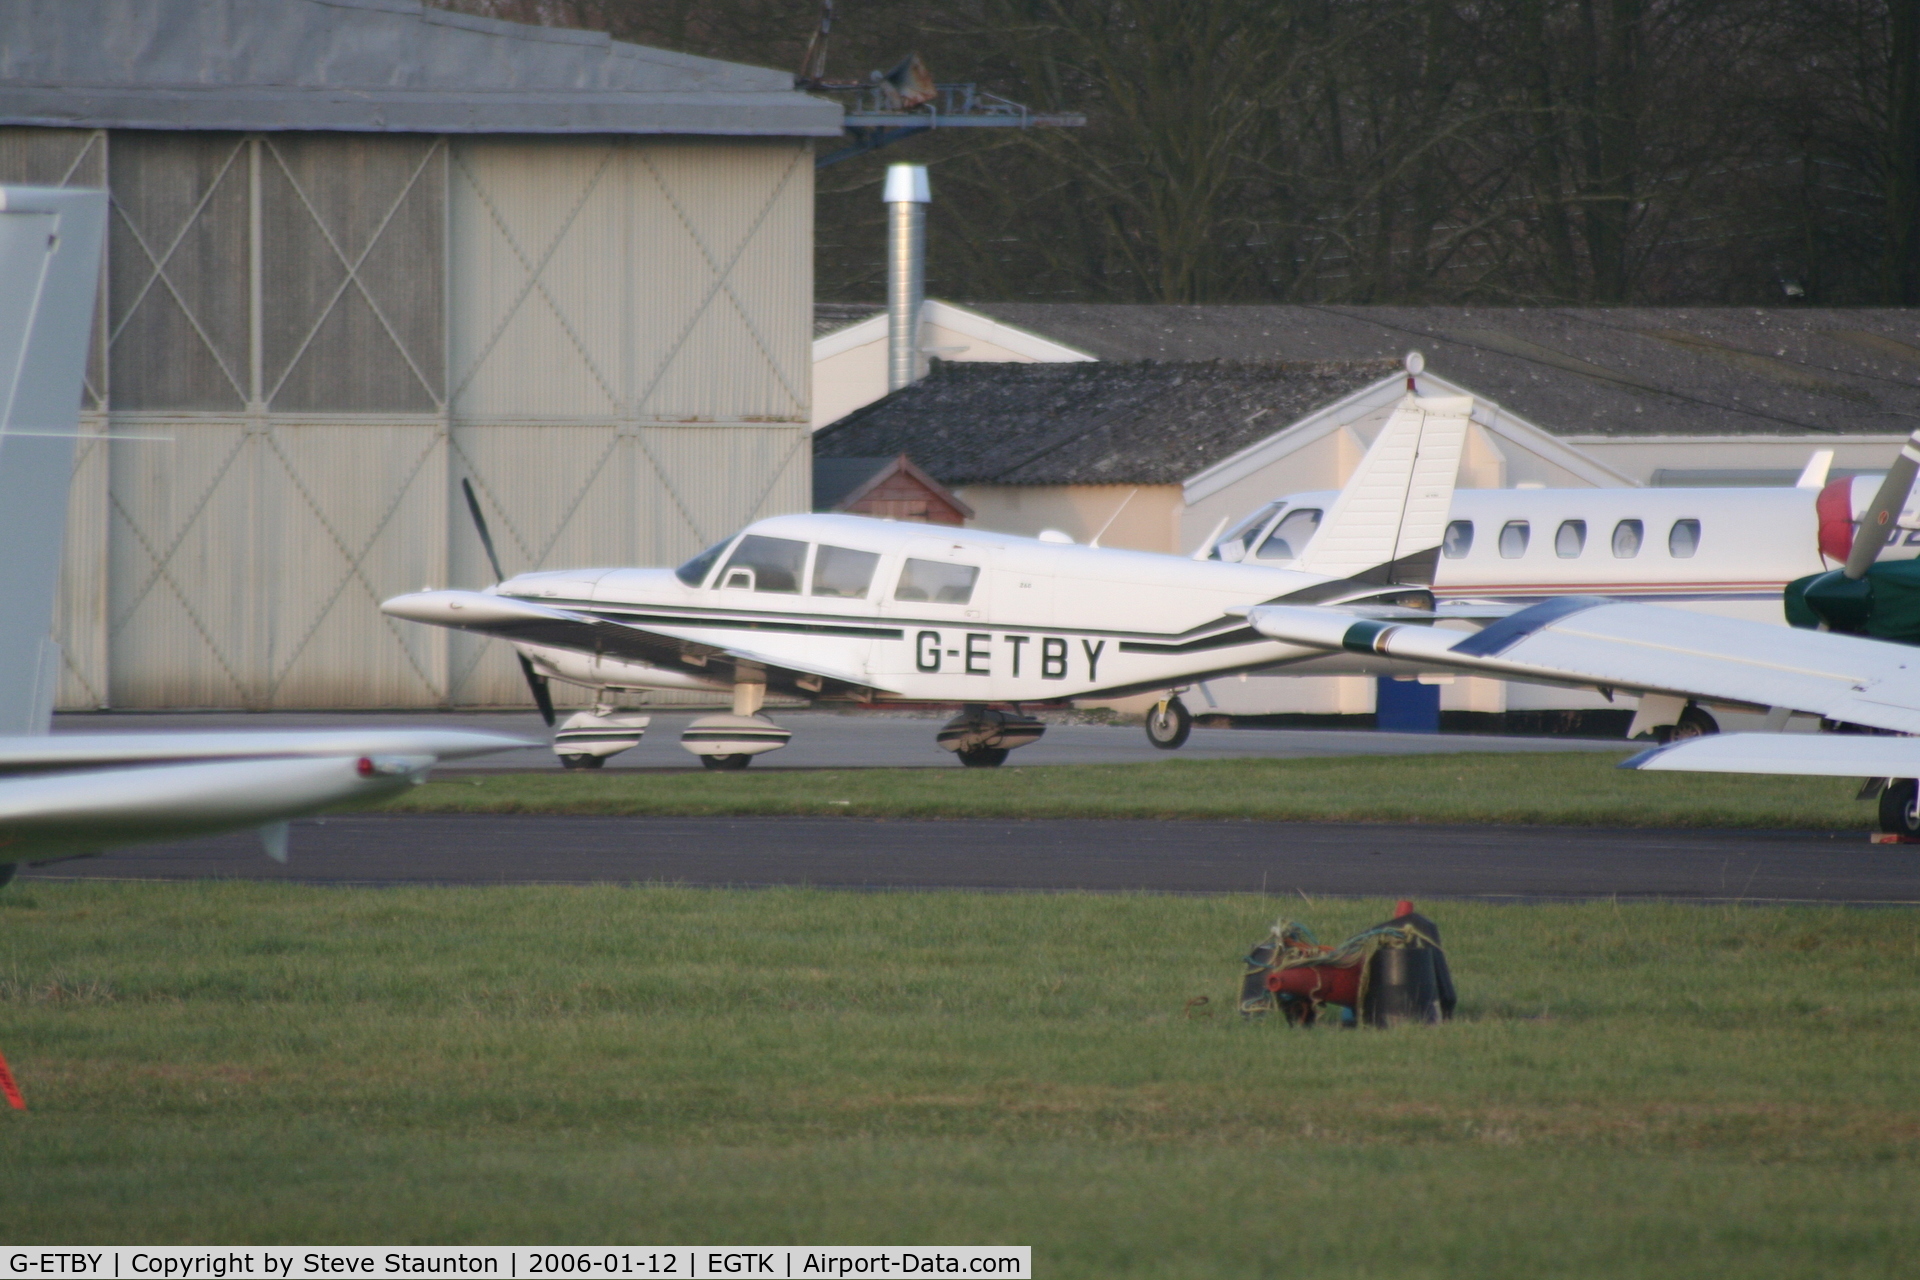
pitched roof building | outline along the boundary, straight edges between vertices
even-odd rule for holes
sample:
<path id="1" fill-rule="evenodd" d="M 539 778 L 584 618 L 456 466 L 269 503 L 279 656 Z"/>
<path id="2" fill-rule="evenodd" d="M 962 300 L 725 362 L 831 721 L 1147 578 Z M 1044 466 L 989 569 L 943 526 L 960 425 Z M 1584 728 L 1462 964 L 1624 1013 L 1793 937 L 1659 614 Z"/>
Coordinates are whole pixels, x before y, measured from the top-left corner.
<path id="1" fill-rule="evenodd" d="M 904 452 L 947 485 L 1174 485 L 1280 428 L 1393 373 L 1396 361 L 1361 361 L 1012 364 L 937 362 L 928 377 L 815 433 L 816 457 L 857 456 Z"/>
<path id="2" fill-rule="evenodd" d="M 972 508 L 901 453 L 892 457 L 815 457 L 813 472 L 815 512 L 839 512 L 891 519 L 960 526 L 976 514 Z"/>
<path id="3" fill-rule="evenodd" d="M 1920 313 L 1907 309 L 1352 307 L 989 303 L 972 309 L 1108 361 L 1280 360 L 1299 361 L 1398 358 L 1411 348 L 1483 395 L 1565 436 L 1904 435 L 1920 412 Z"/>

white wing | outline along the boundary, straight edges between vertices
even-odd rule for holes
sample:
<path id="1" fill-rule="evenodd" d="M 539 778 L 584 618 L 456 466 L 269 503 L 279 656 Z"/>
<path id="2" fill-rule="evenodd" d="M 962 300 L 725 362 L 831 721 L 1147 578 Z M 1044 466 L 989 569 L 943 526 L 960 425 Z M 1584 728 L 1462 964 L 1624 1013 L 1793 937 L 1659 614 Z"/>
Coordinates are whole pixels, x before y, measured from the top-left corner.
<path id="1" fill-rule="evenodd" d="M 830 679 L 855 688 L 877 688 L 895 692 L 860 670 L 820 660 L 818 653 L 802 652 L 776 632 L 712 624 L 694 628 L 649 623 L 643 626 L 497 594 L 450 590 L 409 594 L 387 600 L 379 607 L 391 616 L 475 633 L 514 642 L 603 655 L 682 671 L 689 653 L 711 662 L 745 661 L 768 668 L 774 684 L 791 686 L 793 677 Z M 846 629 L 884 633 L 884 624 L 850 619 Z"/>
<path id="2" fill-rule="evenodd" d="M 1743 733 L 1710 735 L 1647 750 L 1621 763 L 1623 768 L 1654 771 L 1685 771 L 1888 778 L 1920 778 L 1920 738 L 1847 734 L 1775 734 Z"/>
<path id="3" fill-rule="evenodd" d="M 1920 649 L 1877 640 L 1590 597 L 1559 597 L 1520 611 L 1474 634 L 1363 618 L 1328 607 L 1260 606 L 1247 610 L 1250 623 L 1264 635 L 1303 646 L 1389 656 L 1436 667 L 1503 678 L 1640 693 L 1659 693 L 1767 708 L 1785 708 L 1834 720 L 1908 733 L 1920 733 Z"/>

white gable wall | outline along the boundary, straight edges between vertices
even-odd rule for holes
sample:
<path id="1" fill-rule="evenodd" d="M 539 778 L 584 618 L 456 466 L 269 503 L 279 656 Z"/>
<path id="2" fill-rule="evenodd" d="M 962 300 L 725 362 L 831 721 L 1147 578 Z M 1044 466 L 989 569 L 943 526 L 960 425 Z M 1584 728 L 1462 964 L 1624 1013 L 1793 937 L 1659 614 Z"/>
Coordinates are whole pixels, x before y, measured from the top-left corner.
<path id="1" fill-rule="evenodd" d="M 882 312 L 841 330 L 816 338 L 813 348 L 813 429 L 817 430 L 887 395 L 887 315 Z M 928 299 L 923 303 L 920 334 L 923 370 L 928 355 L 952 361 L 1029 363 L 1093 361 L 1094 356 L 948 303 Z"/>

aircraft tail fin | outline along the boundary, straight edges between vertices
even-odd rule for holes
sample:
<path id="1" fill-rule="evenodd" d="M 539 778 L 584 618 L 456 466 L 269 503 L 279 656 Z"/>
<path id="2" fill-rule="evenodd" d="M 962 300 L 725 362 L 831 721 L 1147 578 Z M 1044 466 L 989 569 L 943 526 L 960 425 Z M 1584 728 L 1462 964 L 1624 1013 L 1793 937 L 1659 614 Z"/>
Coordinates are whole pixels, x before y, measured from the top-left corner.
<path id="1" fill-rule="evenodd" d="M 1393 565 L 1390 580 L 1431 584 L 1431 564 L 1444 536 L 1474 400 L 1469 396 L 1429 397 L 1410 393 L 1397 405 L 1293 569 L 1344 579 L 1365 577 L 1370 571 Z"/>
<path id="2" fill-rule="evenodd" d="M 0 707 L 0 735 L 45 734 L 49 729 L 60 655 L 51 633 L 81 397 L 106 219 L 107 197 L 103 191 L 0 186 L 0 549 Z"/>

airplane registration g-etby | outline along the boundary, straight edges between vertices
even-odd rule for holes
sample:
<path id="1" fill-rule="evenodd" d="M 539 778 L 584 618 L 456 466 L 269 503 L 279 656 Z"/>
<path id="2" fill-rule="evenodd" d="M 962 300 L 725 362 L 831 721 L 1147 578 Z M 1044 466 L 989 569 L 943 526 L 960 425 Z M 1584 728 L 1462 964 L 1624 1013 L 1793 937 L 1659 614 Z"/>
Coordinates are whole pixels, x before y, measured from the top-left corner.
<path id="1" fill-rule="evenodd" d="M 50 633 L 77 428 L 77 415 L 107 209 L 106 192 L 0 186 L 0 548 L 0 598 L 8 602 L 0 617 L 0 885 L 12 879 L 19 864 L 63 859 L 137 842 L 258 826 L 270 857 L 286 860 L 288 819 L 338 807 L 365 806 L 409 786 L 436 762 L 530 745 L 517 738 L 460 731 L 383 729 L 325 732 L 48 735 L 60 657 Z"/>
<path id="2" fill-rule="evenodd" d="M 569 767 L 593 767 L 637 742 L 647 719 L 612 710 L 615 691 L 657 689 L 731 690 L 734 713 L 695 720 L 681 742 L 711 768 L 737 768 L 786 743 L 789 733 L 759 713 L 768 692 L 873 705 L 957 704 L 962 710 L 937 736 L 967 766 L 994 766 L 1044 732 L 1025 708 L 1094 695 L 1163 692 L 1147 731 L 1157 746 L 1179 746 L 1192 723 L 1177 691 L 1202 678 L 1292 662 L 1313 673 L 1389 673 L 1401 668 L 1371 656 L 1333 655 L 1271 641 L 1226 610 L 1255 601 L 1364 602 L 1387 608 L 1426 608 L 1472 400 L 1406 396 L 1327 515 L 1310 552 L 1279 569 L 842 515 L 788 515 L 761 520 L 675 569 L 618 568 L 521 574 L 484 591 L 431 591 L 395 597 L 381 605 L 392 616 L 504 639 L 514 644 L 536 697 L 553 722 L 545 682 L 555 678 L 599 690 L 601 705 L 562 724 L 553 747 Z"/>

